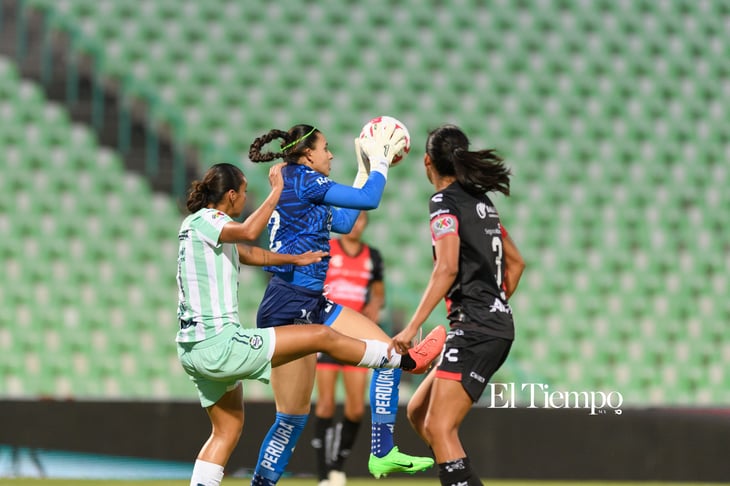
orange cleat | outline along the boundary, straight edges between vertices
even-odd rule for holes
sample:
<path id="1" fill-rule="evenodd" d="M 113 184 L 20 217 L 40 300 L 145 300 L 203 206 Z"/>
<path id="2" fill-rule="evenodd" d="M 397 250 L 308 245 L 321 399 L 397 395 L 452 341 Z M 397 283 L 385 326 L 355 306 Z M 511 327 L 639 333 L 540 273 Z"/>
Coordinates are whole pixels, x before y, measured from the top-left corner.
<path id="1" fill-rule="evenodd" d="M 443 348 L 447 335 L 446 328 L 442 325 L 438 325 L 418 344 L 409 350 L 408 352 L 411 357 L 416 363 L 416 367 L 412 370 L 407 370 L 414 374 L 422 374 L 427 371 L 429 366 L 440 354 Z"/>

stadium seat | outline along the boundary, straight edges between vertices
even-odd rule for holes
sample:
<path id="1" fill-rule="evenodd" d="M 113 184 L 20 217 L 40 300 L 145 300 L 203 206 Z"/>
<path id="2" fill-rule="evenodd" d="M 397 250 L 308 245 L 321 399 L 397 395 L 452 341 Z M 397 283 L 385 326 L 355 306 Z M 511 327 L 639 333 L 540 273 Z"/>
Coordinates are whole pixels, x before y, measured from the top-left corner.
<path id="1" fill-rule="evenodd" d="M 299 9 L 270 4 L 160 0 L 139 6 L 111 0 L 24 0 L 25 5 L 53 16 L 48 28 L 85 32 L 77 49 L 98 49 L 104 60 L 101 75 L 124 81 L 125 96 L 160 100 L 151 113 L 156 124 L 182 119 L 184 141 L 204 153 L 201 170 L 220 160 L 242 161 L 254 197 L 267 190 L 267 166 L 244 162 L 253 137 L 300 122 L 316 123 L 338 150 L 334 164 L 351 162 L 351 140 L 365 119 L 387 112 L 407 121 L 414 141 L 411 155 L 391 175 L 381 207 L 373 213 L 369 234 L 385 256 L 389 311 L 406 314 L 414 309 L 431 271 L 427 202 L 433 190 L 424 176 L 421 160 L 427 130 L 450 121 L 467 129 L 474 148 L 497 147 L 513 170 L 512 197 L 496 199 L 502 218 L 527 260 L 527 271 L 513 302 L 518 336 L 506 375 L 524 372 L 526 380 L 549 379 L 553 388 L 598 387 L 609 390 L 619 383 L 633 404 L 719 402 L 730 356 L 713 368 L 703 360 L 687 362 L 692 370 L 681 373 L 669 357 L 679 341 L 697 349 L 723 337 L 722 328 L 706 323 L 699 332 L 685 324 L 698 315 L 703 323 L 726 322 L 730 315 L 726 292 L 728 195 L 721 89 L 730 71 L 721 40 L 729 8 L 722 2 L 492 2 L 489 9 L 478 2 L 462 2 L 462 8 L 434 7 L 432 12 L 413 1 L 394 7 L 382 0 L 368 5 L 330 0 Z M 90 324 L 103 327 L 105 313 L 118 325 L 150 326 L 146 312 L 174 321 L 173 310 L 162 310 L 175 282 L 166 280 L 176 250 L 161 243 L 176 231 L 174 206 L 145 211 L 153 197 L 143 181 L 123 178 L 120 160 L 103 155 L 92 136 L 47 107 L 39 89 L 20 79 L 12 63 L 0 57 L 0 147 L 4 150 L 0 222 L 26 241 L 28 254 L 94 290 L 99 309 L 88 310 Z M 11 271 L 22 273 L 32 285 L 45 279 L 44 266 L 23 260 L 19 249 L 2 244 L 0 254 Z M 257 306 L 265 280 L 253 272 L 241 276 L 253 290 L 239 299 L 248 314 Z M 185 379 L 180 386 L 149 386 L 131 393 L 195 396 Z M 134 384 L 111 375 L 93 392 L 123 394 Z M 21 296 L 12 314 L 25 323 L 35 312 Z M 30 214 L 44 213 L 39 226 L 12 212 L 14 203 Z M 69 223 L 58 216 L 70 210 L 84 215 L 82 223 Z M 43 242 L 52 232 L 69 240 L 51 247 Z M 128 298 L 139 299 L 139 312 L 122 311 Z M 63 389 L 92 390 L 93 386 L 61 382 Z M 74 256 L 74 265 L 54 266 L 65 254 Z M 309 25 L 336 26 L 328 31 L 312 30 Z M 73 195 L 88 193 L 98 205 Z M 170 339 L 166 329 L 153 339 Z M 657 383 L 658 376 L 669 378 L 665 387 Z M 41 188 L 48 197 L 30 197 Z M 100 244 L 109 237 L 117 244 Z"/>

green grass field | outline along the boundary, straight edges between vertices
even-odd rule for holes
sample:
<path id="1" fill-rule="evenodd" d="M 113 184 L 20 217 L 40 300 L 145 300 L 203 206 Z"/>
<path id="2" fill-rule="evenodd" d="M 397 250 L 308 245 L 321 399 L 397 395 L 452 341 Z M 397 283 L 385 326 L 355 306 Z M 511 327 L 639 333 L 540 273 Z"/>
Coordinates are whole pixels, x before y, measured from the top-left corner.
<path id="1" fill-rule="evenodd" d="M 130 481 L 122 480 L 67 480 L 35 479 L 3 479 L 0 482 L 4 486 L 182 486 L 187 485 L 189 481 L 181 480 Z M 689 486 L 721 486 L 721 483 L 680 483 L 658 482 L 615 482 L 593 481 L 544 481 L 498 480 L 483 479 L 485 486 L 629 486 L 651 486 L 666 485 Z M 364 478 L 349 478 L 347 484 L 349 486 L 434 486 L 439 484 L 435 478 L 429 480 L 405 478 L 376 480 Z M 283 479 L 278 484 L 282 486 L 315 486 L 317 482 L 313 479 Z M 223 482 L 223 486 L 249 486 L 250 480 L 245 479 L 230 479 Z"/>

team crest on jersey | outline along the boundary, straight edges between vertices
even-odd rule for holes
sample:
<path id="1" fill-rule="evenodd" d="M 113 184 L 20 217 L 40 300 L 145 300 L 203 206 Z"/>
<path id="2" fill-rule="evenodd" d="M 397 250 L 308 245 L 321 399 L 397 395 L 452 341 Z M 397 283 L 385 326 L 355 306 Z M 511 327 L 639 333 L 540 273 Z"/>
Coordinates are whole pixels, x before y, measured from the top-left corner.
<path id="1" fill-rule="evenodd" d="M 431 222 L 431 228 L 434 240 L 449 234 L 456 234 L 458 231 L 458 222 L 455 216 L 450 214 L 444 214 L 434 218 Z"/>

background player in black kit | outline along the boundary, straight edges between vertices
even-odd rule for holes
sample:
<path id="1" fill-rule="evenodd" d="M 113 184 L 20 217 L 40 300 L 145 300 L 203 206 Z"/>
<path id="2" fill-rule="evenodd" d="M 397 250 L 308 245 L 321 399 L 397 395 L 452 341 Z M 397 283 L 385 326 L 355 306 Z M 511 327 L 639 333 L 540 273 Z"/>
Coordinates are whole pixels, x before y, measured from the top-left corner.
<path id="1" fill-rule="evenodd" d="M 434 254 L 434 269 L 418 307 L 405 329 L 393 338 L 393 345 L 401 352 L 407 350 L 419 329 L 442 298 L 446 299 L 450 329 L 440 363 L 419 386 L 408 406 L 408 417 L 415 430 L 432 449 L 438 466 L 441 484 L 446 486 L 483 484 L 472 468 L 458 436 L 459 427 L 473 403 L 478 400 L 491 377 L 500 367 L 508 355 L 514 336 L 512 312 L 507 300 L 516 288 L 524 268 L 524 262 L 517 248 L 502 226 L 496 209 L 486 193 L 497 191 L 509 196 L 510 170 L 503 165 L 502 158 L 493 150 L 469 151 L 469 139 L 457 126 L 445 125 L 431 132 L 427 139 L 424 163 L 427 176 L 437 191 L 430 199 L 430 222 Z"/>

